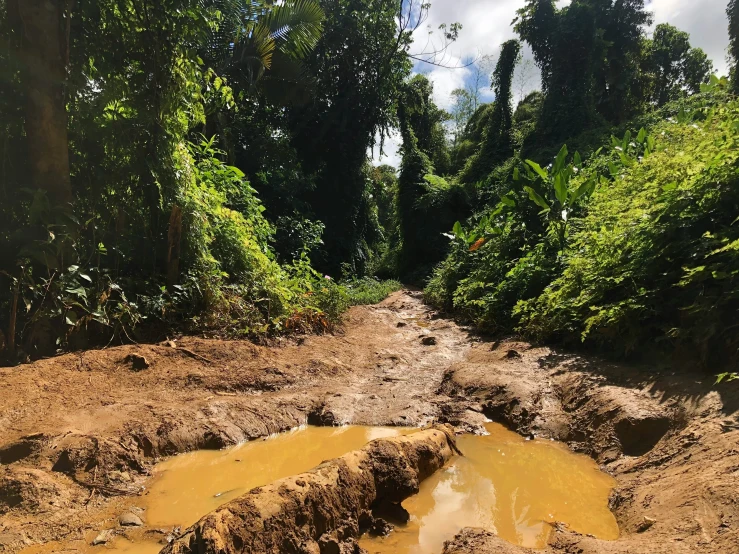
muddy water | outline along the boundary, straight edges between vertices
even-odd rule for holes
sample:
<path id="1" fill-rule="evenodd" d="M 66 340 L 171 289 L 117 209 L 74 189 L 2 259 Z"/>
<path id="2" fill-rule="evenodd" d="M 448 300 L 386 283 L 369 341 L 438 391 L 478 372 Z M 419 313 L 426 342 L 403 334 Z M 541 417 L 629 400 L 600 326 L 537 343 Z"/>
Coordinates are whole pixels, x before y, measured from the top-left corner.
<path id="1" fill-rule="evenodd" d="M 605 539 L 617 539 L 619 527 L 608 507 L 609 494 L 616 481 L 600 471 L 590 458 L 572 453 L 563 445 L 545 440 L 527 440 L 493 423 L 486 425 L 489 435 L 481 437 L 467 435 L 458 438 L 458 446 L 466 457 L 457 458 L 443 470 L 422 483 L 419 494 L 406 500 L 403 505 L 411 513 L 411 521 L 384 538 L 363 538 L 359 543 L 372 554 L 425 554 L 441 552 L 444 541 L 450 539 L 464 527 L 479 527 L 492 531 L 511 543 L 532 548 L 545 548 L 551 527 L 547 522 L 564 522 L 573 530 Z"/>
<path id="2" fill-rule="evenodd" d="M 148 526 L 163 527 L 179 525 L 184 529 L 224 503 L 245 493 L 254 488 L 288 476 L 308 471 L 322 462 L 360 448 L 370 440 L 409 433 L 411 429 L 354 426 L 338 427 L 316 427 L 310 426 L 260 440 L 249 442 L 221 451 L 199 451 L 174 457 L 156 466 L 155 479 L 146 498 L 146 517 Z"/>
<path id="3" fill-rule="evenodd" d="M 245 493 L 254 488 L 288 476 L 308 471 L 326 460 L 338 457 L 350 451 L 359 449 L 371 440 L 410 433 L 414 429 L 356 426 L 334 427 L 320 427 L 308 426 L 258 440 L 244 443 L 228 449 L 217 451 L 203 450 L 176 456 L 157 465 L 154 470 L 154 476 L 148 492 L 138 503 L 144 507 L 147 527 L 154 528 L 188 527 L 224 503 Z M 120 536 L 105 552 L 151 554 L 158 552 L 164 546 L 154 542 L 132 542 Z"/>
<path id="4" fill-rule="evenodd" d="M 600 472 L 592 459 L 572 453 L 563 445 L 544 440 L 528 441 L 496 424 L 487 424 L 488 435 L 483 437 L 467 435 L 458 438 L 458 445 L 466 457 L 457 458 L 442 471 L 423 482 L 419 494 L 406 500 L 403 505 L 411 513 L 411 521 L 384 538 L 363 537 L 359 543 L 372 554 L 439 554 L 444 543 L 465 526 L 486 528 L 517 545 L 538 548 L 545 546 L 551 528 L 546 522 L 562 521 L 575 531 L 613 540 L 619 535 L 617 525 L 607 506 L 608 496 L 616 481 Z M 158 464 L 148 493 L 142 498 L 147 526 L 151 528 L 187 527 L 222 504 L 254 488 L 284 477 L 307 471 L 322 462 L 360 448 L 370 440 L 413 432 L 409 429 L 350 426 L 346 427 L 307 427 L 220 451 L 200 451 L 178 456 Z M 157 552 L 163 546 L 153 543 L 130 542 L 120 536 L 109 550 L 122 553 L 145 554 Z"/>

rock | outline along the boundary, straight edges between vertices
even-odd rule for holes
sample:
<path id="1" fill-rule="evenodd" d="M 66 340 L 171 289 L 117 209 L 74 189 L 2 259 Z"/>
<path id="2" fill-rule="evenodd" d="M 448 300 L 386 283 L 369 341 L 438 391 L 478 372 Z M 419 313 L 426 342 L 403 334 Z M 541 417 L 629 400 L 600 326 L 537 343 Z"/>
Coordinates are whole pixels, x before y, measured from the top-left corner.
<path id="1" fill-rule="evenodd" d="M 407 326 L 407 323 L 403 322 L 398 322 L 397 325 L 398 328 L 401 328 Z"/>
<path id="2" fill-rule="evenodd" d="M 437 339 L 433 336 L 425 336 L 421 341 L 422 344 L 426 346 L 430 346 L 438 344 L 437 343 Z"/>
<path id="3" fill-rule="evenodd" d="M 505 352 L 501 358 L 502 359 L 519 359 L 521 358 L 521 354 L 517 351 L 512 349 L 510 349 Z"/>
<path id="4" fill-rule="evenodd" d="M 119 521 L 120 526 L 142 526 L 143 522 L 140 517 L 130 512 L 127 512 L 120 516 Z"/>
<path id="5" fill-rule="evenodd" d="M 114 529 L 108 529 L 100 532 L 91 543 L 94 547 L 101 544 L 105 544 L 113 538 L 114 534 Z"/>
<path id="6" fill-rule="evenodd" d="M 640 533 L 644 532 L 650 528 L 656 523 L 656 519 L 646 516 L 644 516 L 642 521 L 637 528 L 637 532 Z"/>
<path id="7" fill-rule="evenodd" d="M 147 359 L 143 356 L 136 354 L 130 354 L 124 358 L 124 362 L 131 364 L 131 369 L 134 371 L 140 371 L 149 368 L 150 364 Z"/>
<path id="8" fill-rule="evenodd" d="M 394 527 L 393 525 L 382 518 L 374 518 L 372 525 L 370 528 L 369 533 L 374 536 L 380 537 L 389 535 L 393 531 Z"/>

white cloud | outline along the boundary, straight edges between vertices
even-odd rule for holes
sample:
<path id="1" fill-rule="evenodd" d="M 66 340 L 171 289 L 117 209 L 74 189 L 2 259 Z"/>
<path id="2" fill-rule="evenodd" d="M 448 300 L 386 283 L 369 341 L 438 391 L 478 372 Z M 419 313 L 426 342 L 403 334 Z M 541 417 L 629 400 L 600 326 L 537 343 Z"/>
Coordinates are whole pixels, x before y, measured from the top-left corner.
<path id="1" fill-rule="evenodd" d="M 400 167 L 401 158 L 398 150 L 402 142 L 399 130 L 392 130 L 390 136 L 385 138 L 383 149 L 383 155 L 380 154 L 380 136 L 376 137 L 377 141 L 374 151 L 370 153 L 373 160 L 373 165 L 377 166 L 380 165 L 387 164 L 399 169 Z"/>

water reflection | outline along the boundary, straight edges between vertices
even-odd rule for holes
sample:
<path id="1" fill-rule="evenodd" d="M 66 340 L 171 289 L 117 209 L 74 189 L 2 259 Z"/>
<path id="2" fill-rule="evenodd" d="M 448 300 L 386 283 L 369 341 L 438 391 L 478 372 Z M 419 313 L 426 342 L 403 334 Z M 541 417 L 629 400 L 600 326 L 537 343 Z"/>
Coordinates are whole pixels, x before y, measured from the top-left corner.
<path id="1" fill-rule="evenodd" d="M 498 425 L 490 424 L 486 427 L 490 434 L 485 437 L 462 436 L 458 443 L 466 457 L 456 459 L 446 468 L 422 483 L 420 493 L 403 503 L 412 516 L 411 521 L 387 537 L 379 539 L 363 538 L 360 544 L 371 553 L 424 554 L 440 552 L 444 541 L 450 539 L 463 527 L 480 527 L 493 532 L 512 543 L 531 548 L 544 548 L 552 527 L 547 522 L 561 521 L 567 523 L 572 529 L 606 539 L 617 539 L 618 528 L 614 517 L 608 509 L 608 496 L 615 483 L 611 477 L 600 472 L 594 462 L 585 456 L 573 454 L 563 445 L 544 440 L 528 441 Z"/>

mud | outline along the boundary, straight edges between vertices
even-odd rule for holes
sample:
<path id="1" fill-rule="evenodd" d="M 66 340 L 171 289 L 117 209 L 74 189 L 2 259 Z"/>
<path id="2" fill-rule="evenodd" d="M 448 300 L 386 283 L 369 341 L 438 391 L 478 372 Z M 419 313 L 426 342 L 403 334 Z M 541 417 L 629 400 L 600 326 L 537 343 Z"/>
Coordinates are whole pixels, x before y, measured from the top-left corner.
<path id="1" fill-rule="evenodd" d="M 153 466 L 161 457 L 202 448 L 217 449 L 311 422 L 420 426 L 447 421 L 461 430 L 479 432 L 488 417 L 525 436 L 553 437 L 594 458 L 618 483 L 609 501 L 622 535 L 611 543 L 574 533 L 560 525 L 550 537 L 547 552 L 587 553 L 739 553 L 739 445 L 739 388 L 735 382 L 714 387 L 713 377 L 675 369 L 668 363 L 631 367 L 568 354 L 514 340 L 486 341 L 424 307 L 419 293 L 398 292 L 380 305 L 351 309 L 342 335 L 301 337 L 266 346 L 236 341 L 177 337 L 160 345 L 136 345 L 69 354 L 0 372 L 0 550 L 10 552 L 39 547 L 44 551 L 94 552 L 106 547 L 89 545 L 103 530 L 112 529 L 117 534 L 149 534 L 165 541 L 175 530 L 150 528 L 143 513 L 143 527 L 123 530 L 117 523 L 120 515 L 139 505 Z M 526 552 L 478 531 L 465 531 L 450 547 L 456 552 Z M 148 367 L 134 369 L 131 354 L 145 357 Z"/>
<path id="2" fill-rule="evenodd" d="M 187 530 L 183 536 L 163 550 L 163 554 L 235 554 L 244 552 L 312 554 L 359 553 L 360 549 L 356 542 L 362 532 L 375 526 L 376 515 L 381 515 L 384 507 L 398 505 L 409 496 L 418 492 L 420 482 L 444 466 L 454 454 L 453 429 L 449 427 L 419 431 L 409 436 L 377 439 L 363 448 L 322 464 L 310 472 L 279 480 L 269 485 L 257 488 L 217 509 Z"/>

